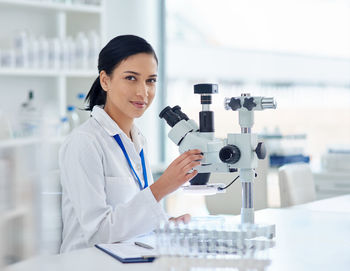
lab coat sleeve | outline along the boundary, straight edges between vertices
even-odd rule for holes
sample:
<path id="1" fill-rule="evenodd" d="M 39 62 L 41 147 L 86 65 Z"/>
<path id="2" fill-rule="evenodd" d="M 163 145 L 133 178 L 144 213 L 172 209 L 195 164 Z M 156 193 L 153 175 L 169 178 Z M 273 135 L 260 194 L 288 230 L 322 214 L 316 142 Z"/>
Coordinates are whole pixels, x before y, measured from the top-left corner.
<path id="1" fill-rule="evenodd" d="M 61 179 L 63 191 L 71 201 L 78 221 L 83 231 L 84 238 L 89 246 L 99 243 L 110 243 L 125 240 L 151 231 L 156 228 L 160 221 L 165 220 L 166 216 L 161 206 L 155 199 L 149 187 L 136 194 L 129 202 L 113 207 L 107 204 L 106 199 L 104 174 L 103 167 L 103 153 L 97 141 L 91 135 L 80 133 L 76 133 L 62 147 L 60 151 L 60 159 Z"/>

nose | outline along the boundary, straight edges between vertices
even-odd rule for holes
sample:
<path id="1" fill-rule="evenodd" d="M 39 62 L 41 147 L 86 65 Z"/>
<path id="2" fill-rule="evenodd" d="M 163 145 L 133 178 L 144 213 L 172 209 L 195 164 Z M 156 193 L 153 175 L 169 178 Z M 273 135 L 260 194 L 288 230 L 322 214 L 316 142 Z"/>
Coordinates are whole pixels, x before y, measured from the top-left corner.
<path id="1" fill-rule="evenodd" d="M 136 94 L 141 97 L 143 98 L 148 97 L 148 86 L 144 83 L 140 83 L 137 89 L 137 93 Z"/>

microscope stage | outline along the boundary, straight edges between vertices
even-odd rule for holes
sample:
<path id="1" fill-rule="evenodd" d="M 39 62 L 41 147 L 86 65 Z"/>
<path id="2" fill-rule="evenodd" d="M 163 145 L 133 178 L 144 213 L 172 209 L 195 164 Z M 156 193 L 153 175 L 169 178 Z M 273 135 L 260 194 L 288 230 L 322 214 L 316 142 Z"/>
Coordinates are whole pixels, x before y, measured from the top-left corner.
<path id="1" fill-rule="evenodd" d="M 212 195 L 220 193 L 225 193 L 227 189 L 219 190 L 219 188 L 224 187 L 225 187 L 225 184 L 221 183 L 212 183 L 214 184 L 200 185 L 184 185 L 181 187 L 184 192 L 189 194 L 208 195 Z"/>

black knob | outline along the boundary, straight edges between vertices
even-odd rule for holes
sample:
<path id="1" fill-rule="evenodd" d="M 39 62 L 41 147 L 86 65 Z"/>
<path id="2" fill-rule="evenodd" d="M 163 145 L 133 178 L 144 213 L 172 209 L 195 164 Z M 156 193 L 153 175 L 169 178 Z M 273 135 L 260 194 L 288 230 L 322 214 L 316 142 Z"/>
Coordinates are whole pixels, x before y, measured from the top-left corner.
<path id="1" fill-rule="evenodd" d="M 241 101 L 240 99 L 232 98 L 231 98 L 230 102 L 228 104 L 233 111 L 234 109 L 234 111 L 242 107 L 241 105 Z"/>
<path id="2" fill-rule="evenodd" d="M 255 151 L 257 155 L 258 159 L 265 159 L 266 155 L 266 148 L 264 143 L 263 142 L 259 142 L 255 150 Z"/>
<path id="3" fill-rule="evenodd" d="M 220 160 L 225 163 L 234 164 L 238 162 L 241 156 L 241 153 L 238 147 L 234 145 L 227 145 L 220 150 L 219 155 Z"/>
<path id="4" fill-rule="evenodd" d="M 160 112 L 159 116 L 160 118 L 164 118 L 171 127 L 175 126 L 174 125 L 180 121 L 181 121 L 181 117 L 172 111 L 171 107 L 167 106 Z"/>
<path id="5" fill-rule="evenodd" d="M 247 108 L 250 112 L 257 104 L 254 102 L 254 98 L 252 97 L 250 98 L 245 98 L 244 100 L 243 107 Z"/>
<path id="6" fill-rule="evenodd" d="M 218 93 L 218 85 L 216 84 L 198 84 L 194 85 L 194 93 L 197 94 L 211 94 Z"/>

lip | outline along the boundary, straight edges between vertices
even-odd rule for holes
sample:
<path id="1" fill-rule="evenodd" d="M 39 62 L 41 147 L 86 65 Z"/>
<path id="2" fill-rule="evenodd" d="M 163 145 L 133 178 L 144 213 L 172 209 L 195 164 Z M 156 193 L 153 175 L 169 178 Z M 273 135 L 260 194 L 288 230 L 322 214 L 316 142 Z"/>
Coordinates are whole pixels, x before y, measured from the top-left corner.
<path id="1" fill-rule="evenodd" d="M 132 101 L 129 103 L 133 104 L 136 108 L 142 109 L 146 107 L 147 103 L 143 101 Z"/>

